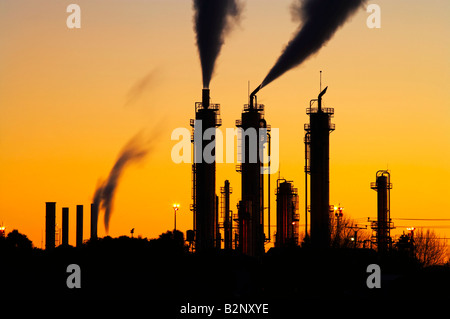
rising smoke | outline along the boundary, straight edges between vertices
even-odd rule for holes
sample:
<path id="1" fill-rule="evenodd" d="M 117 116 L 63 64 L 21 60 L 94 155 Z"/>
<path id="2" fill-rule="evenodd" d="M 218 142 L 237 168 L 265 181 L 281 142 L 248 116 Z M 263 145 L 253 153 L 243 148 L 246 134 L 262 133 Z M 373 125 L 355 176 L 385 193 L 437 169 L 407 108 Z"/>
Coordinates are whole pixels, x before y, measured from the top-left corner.
<path id="1" fill-rule="evenodd" d="M 134 83 L 134 84 L 127 93 L 126 98 L 125 106 L 131 105 L 137 101 L 144 93 L 154 87 L 158 80 L 159 70 L 157 69 L 153 69 L 143 77 Z"/>
<path id="2" fill-rule="evenodd" d="M 332 38 L 337 29 L 345 23 L 345 21 L 367 0 L 295 0 L 291 10 L 294 20 L 298 20 L 303 22 L 298 31 L 286 47 L 284 51 L 261 84 L 261 88 L 265 86 L 289 70 L 299 65 L 315 53 Z"/>
<path id="3" fill-rule="evenodd" d="M 117 186 L 125 168 L 132 163 L 134 163 L 142 160 L 146 157 L 150 150 L 150 146 L 148 142 L 143 142 L 141 134 L 139 133 L 128 141 L 121 151 L 114 165 L 111 170 L 107 179 L 99 184 L 94 194 L 93 203 L 100 209 L 104 209 L 104 224 L 107 233 L 109 230 L 109 224 L 112 212 L 114 196 Z"/>
<path id="4" fill-rule="evenodd" d="M 194 0 L 193 4 L 195 13 L 194 20 L 197 44 L 201 62 L 203 82 L 203 87 L 208 89 L 213 74 L 215 62 L 220 52 L 222 46 L 224 42 L 224 38 L 231 29 L 233 24 L 240 20 L 241 4 L 236 0 Z"/>

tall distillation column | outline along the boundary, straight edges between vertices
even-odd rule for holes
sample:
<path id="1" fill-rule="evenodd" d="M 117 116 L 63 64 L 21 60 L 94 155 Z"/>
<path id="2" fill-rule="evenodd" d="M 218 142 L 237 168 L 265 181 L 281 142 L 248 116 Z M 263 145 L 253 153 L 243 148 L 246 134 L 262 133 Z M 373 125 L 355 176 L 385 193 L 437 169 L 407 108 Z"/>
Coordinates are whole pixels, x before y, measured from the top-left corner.
<path id="1" fill-rule="evenodd" d="M 305 169 L 305 173 L 310 175 L 310 235 L 311 243 L 314 247 L 321 248 L 329 247 L 331 233 L 330 229 L 329 178 L 329 133 L 335 130 L 335 126 L 331 122 L 334 112 L 334 108 L 322 108 L 322 97 L 326 92 L 327 86 L 319 95 L 317 100 L 311 100 L 309 109 L 307 107 L 307 113 L 310 117 L 310 123 L 303 126 L 306 132 L 305 139 L 307 154 L 307 161 Z M 314 101 L 318 102 L 318 108 L 311 107 Z"/>
<path id="2" fill-rule="evenodd" d="M 372 221 L 372 227 L 376 232 L 377 247 L 379 252 L 385 252 L 388 248 L 391 242 L 390 231 L 392 224 L 390 216 L 390 189 L 392 189 L 392 184 L 390 181 L 390 173 L 386 170 L 379 170 L 376 174 L 376 182 L 371 183 L 371 189 L 377 190 L 377 221 Z"/>
<path id="3" fill-rule="evenodd" d="M 236 120 L 236 126 L 241 129 L 240 144 L 238 155 L 241 159 L 239 167 L 241 174 L 241 200 L 238 205 L 239 223 L 239 245 L 238 249 L 245 254 L 252 256 L 261 256 L 264 252 L 264 244 L 265 240 L 264 229 L 264 176 L 263 149 L 266 142 L 267 144 L 267 132 L 269 129 L 264 118 L 264 105 L 257 103 L 256 93 L 259 89 L 258 87 L 250 96 L 250 103 L 245 105 L 241 116 L 241 120 Z"/>
<path id="4" fill-rule="evenodd" d="M 193 177 L 193 201 L 192 210 L 194 214 L 195 248 L 198 251 L 214 248 L 216 244 L 217 229 L 216 200 L 215 186 L 216 178 L 215 143 L 215 128 L 221 125 L 219 104 L 210 104 L 210 93 L 209 89 L 203 89 L 202 94 L 202 102 L 195 102 L 195 120 L 191 120 L 191 125 L 194 131 L 192 142 L 194 146 Z"/>

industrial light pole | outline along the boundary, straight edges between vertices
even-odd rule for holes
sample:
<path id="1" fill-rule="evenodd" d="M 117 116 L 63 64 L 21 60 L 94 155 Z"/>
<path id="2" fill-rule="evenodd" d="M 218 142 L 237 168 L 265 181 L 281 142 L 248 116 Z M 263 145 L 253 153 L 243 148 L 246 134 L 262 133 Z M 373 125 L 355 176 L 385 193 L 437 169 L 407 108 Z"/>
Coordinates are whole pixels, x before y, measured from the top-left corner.
<path id="1" fill-rule="evenodd" d="M 176 213 L 178 209 L 179 211 L 180 204 L 173 204 L 174 214 L 174 231 L 176 231 Z"/>

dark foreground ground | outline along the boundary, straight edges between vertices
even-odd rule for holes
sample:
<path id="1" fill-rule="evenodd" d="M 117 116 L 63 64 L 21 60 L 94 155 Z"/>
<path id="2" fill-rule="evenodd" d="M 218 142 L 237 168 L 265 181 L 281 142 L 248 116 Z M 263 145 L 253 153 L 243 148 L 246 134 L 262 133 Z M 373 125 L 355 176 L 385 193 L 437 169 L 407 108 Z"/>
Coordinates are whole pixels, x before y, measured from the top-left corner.
<path id="1" fill-rule="evenodd" d="M 117 239 L 107 238 L 84 244 L 81 248 L 59 247 L 49 252 L 36 249 L 23 250 L 0 246 L 1 299 L 146 299 L 154 302 L 158 300 L 183 303 L 199 301 L 225 301 L 230 303 L 251 300 L 255 302 L 288 302 L 295 303 L 313 299 L 344 300 L 402 299 L 450 299 L 450 268 L 443 266 L 423 268 L 410 258 L 394 253 L 381 258 L 375 251 L 366 249 L 343 249 L 320 251 L 301 248 L 272 249 L 260 260 L 225 251 L 196 255 L 187 252 L 185 247 L 174 241 L 136 239 L 122 237 Z M 69 264 L 78 264 L 81 270 L 81 288 L 68 289 L 66 282 L 68 277 L 67 268 Z M 368 289 L 366 283 L 369 274 L 366 267 L 371 264 L 378 264 L 381 269 L 381 288 Z"/>

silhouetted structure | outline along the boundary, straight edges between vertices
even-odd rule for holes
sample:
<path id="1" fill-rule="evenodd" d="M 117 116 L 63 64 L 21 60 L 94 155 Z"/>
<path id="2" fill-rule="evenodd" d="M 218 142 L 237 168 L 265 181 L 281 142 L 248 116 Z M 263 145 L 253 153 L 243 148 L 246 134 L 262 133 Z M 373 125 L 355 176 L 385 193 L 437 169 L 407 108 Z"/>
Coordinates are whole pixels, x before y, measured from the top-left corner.
<path id="1" fill-rule="evenodd" d="M 221 243 L 222 239 L 220 229 L 219 214 L 219 199 L 218 195 L 216 195 L 215 212 L 215 228 L 216 226 L 215 233 L 215 247 L 219 249 L 221 248 Z"/>
<path id="2" fill-rule="evenodd" d="M 69 242 L 69 208 L 67 207 L 63 207 L 62 210 L 62 245 L 64 246 L 68 246 Z"/>
<path id="3" fill-rule="evenodd" d="M 77 205 L 76 208 L 76 247 L 81 247 L 83 243 L 83 205 Z"/>
<path id="4" fill-rule="evenodd" d="M 94 240 L 98 238 L 97 232 L 98 226 L 98 204 L 94 203 L 92 203 L 91 206 L 91 219 L 90 238 L 92 240 Z"/>
<path id="5" fill-rule="evenodd" d="M 331 119 L 334 113 L 334 108 L 322 108 L 322 96 L 326 93 L 327 87 L 319 94 L 317 101 L 316 99 L 310 101 L 310 106 L 306 112 L 310 117 L 310 123 L 304 125 L 305 133 L 306 162 L 305 173 L 310 175 L 310 217 L 311 221 L 310 230 L 311 244 L 316 247 L 329 247 L 330 243 L 330 233 L 329 176 L 329 133 L 335 129 L 335 125 L 331 123 Z M 312 107 L 314 100 L 318 102 L 318 108 Z M 307 199 L 307 193 L 308 185 L 305 186 Z"/>
<path id="6" fill-rule="evenodd" d="M 56 202 L 46 202 L 46 237 L 45 248 L 46 250 L 50 250 L 55 248 L 55 230 L 56 224 L 55 226 L 56 212 Z"/>
<path id="7" fill-rule="evenodd" d="M 264 117 L 264 105 L 257 103 L 256 93 L 259 89 L 258 87 L 250 96 L 250 103 L 244 105 L 244 109 L 241 116 L 241 120 L 236 120 L 236 126 L 242 129 L 239 137 L 240 141 L 238 148 L 238 155 L 241 163 L 238 167 L 238 171 L 241 172 L 241 200 L 238 205 L 239 239 L 239 250 L 243 253 L 252 256 L 261 256 L 264 252 L 264 243 L 265 239 L 264 230 L 264 180 L 262 154 L 264 145 L 267 141 L 267 131 L 271 129 L 267 127 Z"/>
<path id="8" fill-rule="evenodd" d="M 232 249 L 233 240 L 232 236 L 233 234 L 232 229 L 233 231 L 233 225 L 232 212 L 230 209 L 230 195 L 232 192 L 229 181 L 225 179 L 224 187 L 221 187 L 221 211 L 223 220 L 224 238 L 224 249 Z"/>
<path id="9" fill-rule="evenodd" d="M 194 145 L 193 178 L 193 202 L 192 209 L 194 217 L 194 229 L 196 238 L 195 243 L 196 252 L 215 247 L 217 234 L 217 217 L 216 204 L 215 181 L 215 128 L 221 125 L 219 104 L 210 104 L 210 100 L 209 89 L 203 89 L 202 94 L 202 102 L 195 102 L 195 120 L 191 120 L 190 124 L 194 128 L 194 132 L 192 141 Z M 210 151 L 210 154 L 214 156 L 212 161 L 203 157 L 205 149 Z M 204 140 L 212 140 L 207 143 Z M 206 131 L 208 136 L 204 136 Z"/>
<path id="10" fill-rule="evenodd" d="M 297 189 L 293 187 L 292 182 L 284 179 L 278 179 L 277 182 L 276 198 L 277 202 L 277 227 L 275 247 L 282 247 L 288 245 L 298 245 L 299 216 L 298 211 L 298 196 Z"/>
<path id="11" fill-rule="evenodd" d="M 392 189 L 392 184 L 390 181 L 390 173 L 386 170 L 379 170 L 376 174 L 376 182 L 371 182 L 371 188 L 377 191 L 377 221 L 372 221 L 371 225 L 372 229 L 376 231 L 376 237 L 377 247 L 379 252 L 385 252 L 391 244 L 392 242 L 390 235 L 390 229 L 392 228 L 392 224 L 390 216 L 390 189 Z"/>

